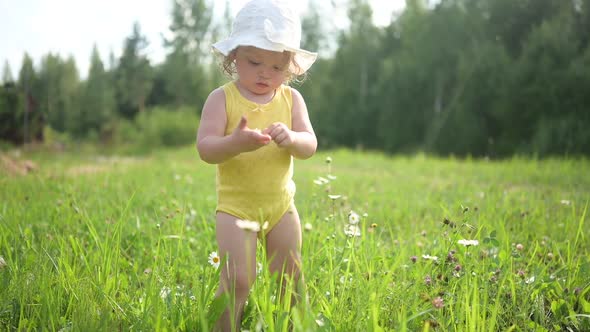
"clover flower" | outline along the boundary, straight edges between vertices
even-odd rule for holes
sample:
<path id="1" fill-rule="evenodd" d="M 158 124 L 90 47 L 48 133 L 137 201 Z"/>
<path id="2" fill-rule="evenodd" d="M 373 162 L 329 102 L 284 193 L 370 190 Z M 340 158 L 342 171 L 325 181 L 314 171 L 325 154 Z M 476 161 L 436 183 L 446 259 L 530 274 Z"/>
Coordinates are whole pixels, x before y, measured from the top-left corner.
<path id="1" fill-rule="evenodd" d="M 444 305 L 444 301 L 442 297 L 436 297 L 436 298 L 432 300 L 432 305 L 433 303 L 434 308 L 439 309 L 441 309 Z"/>
<path id="2" fill-rule="evenodd" d="M 160 297 L 165 300 L 170 294 L 171 293 L 171 289 L 168 287 L 164 286 L 161 290 L 160 293 Z"/>

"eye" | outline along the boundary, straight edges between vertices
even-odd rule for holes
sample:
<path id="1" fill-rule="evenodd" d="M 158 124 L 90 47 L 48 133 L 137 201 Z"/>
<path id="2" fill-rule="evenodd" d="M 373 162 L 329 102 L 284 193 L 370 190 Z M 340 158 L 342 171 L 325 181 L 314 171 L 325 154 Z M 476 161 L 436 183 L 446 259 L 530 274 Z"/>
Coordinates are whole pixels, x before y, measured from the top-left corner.
<path id="1" fill-rule="evenodd" d="M 248 60 L 249 63 L 254 66 L 258 66 L 260 63 L 256 61 L 252 60 Z"/>

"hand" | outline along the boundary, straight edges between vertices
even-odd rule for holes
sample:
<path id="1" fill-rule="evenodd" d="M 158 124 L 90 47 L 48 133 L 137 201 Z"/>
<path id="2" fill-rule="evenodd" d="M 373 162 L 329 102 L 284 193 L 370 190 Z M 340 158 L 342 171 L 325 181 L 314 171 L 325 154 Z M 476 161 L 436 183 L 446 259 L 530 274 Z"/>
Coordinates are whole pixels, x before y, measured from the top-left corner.
<path id="1" fill-rule="evenodd" d="M 266 134 L 270 136 L 275 142 L 279 147 L 286 148 L 291 147 L 295 142 L 296 133 L 288 128 L 284 123 L 279 122 L 275 122 L 267 128 L 262 131 L 262 134 Z"/>
<path id="2" fill-rule="evenodd" d="M 268 144 L 272 139 L 270 135 L 260 132 L 260 130 L 252 130 L 247 127 L 247 120 L 243 115 L 241 119 L 237 126 L 231 134 L 240 151 L 243 152 L 253 151 L 259 148 Z"/>

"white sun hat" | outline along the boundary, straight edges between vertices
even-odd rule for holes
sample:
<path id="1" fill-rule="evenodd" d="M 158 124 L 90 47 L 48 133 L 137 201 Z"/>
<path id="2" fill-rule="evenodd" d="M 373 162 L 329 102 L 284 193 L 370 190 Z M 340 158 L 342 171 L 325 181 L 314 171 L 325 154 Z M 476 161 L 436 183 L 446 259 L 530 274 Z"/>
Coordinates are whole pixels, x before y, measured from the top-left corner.
<path id="1" fill-rule="evenodd" d="M 239 46 L 251 46 L 266 50 L 280 52 L 289 51 L 294 53 L 294 59 L 299 68 L 290 67 L 292 73 L 299 75 L 305 73 L 317 59 L 317 53 L 304 50 L 300 48 L 301 34 L 301 23 L 297 13 L 286 0 L 252 0 L 247 3 L 238 13 L 234 21 L 231 34 L 228 38 L 212 45 L 213 49 L 226 56 Z"/>

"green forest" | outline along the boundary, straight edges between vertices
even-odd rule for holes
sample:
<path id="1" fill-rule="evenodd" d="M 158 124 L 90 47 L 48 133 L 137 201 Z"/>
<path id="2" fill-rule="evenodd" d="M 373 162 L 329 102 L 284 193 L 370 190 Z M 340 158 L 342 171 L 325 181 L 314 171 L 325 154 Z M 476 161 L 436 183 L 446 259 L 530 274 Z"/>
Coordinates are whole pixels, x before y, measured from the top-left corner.
<path id="1" fill-rule="evenodd" d="M 320 56 L 303 82 L 295 84 L 305 98 L 321 148 L 342 147 L 382 151 L 393 154 L 423 152 L 444 156 L 452 155 L 497 158 L 519 155 L 544 156 L 590 156 L 590 0 L 442 0 L 431 3 L 425 0 L 406 0 L 405 10 L 393 16 L 388 26 L 375 26 L 368 0 L 350 0 L 345 3 L 349 22 L 344 29 L 329 27 L 326 8 L 311 0 L 303 18 L 303 49 L 319 50 Z M 88 73 L 80 73 L 74 59 L 48 52 L 37 64 L 25 53 L 20 68 L 14 70 L 5 62 L 0 79 L 0 147 L 39 142 L 93 142 L 108 146 L 134 142 L 148 147 L 190 144 L 194 140 L 201 108 L 210 91 L 227 80 L 210 50 L 211 43 L 229 34 L 232 19 L 228 9 L 220 20 L 213 20 L 213 1 L 201 0 L 173 1 L 169 39 L 147 41 L 138 23 L 130 24 L 130 35 L 122 36 L 123 54 L 100 55 L 97 48 L 89 52 L 91 63 Z M 162 63 L 151 63 L 145 50 L 148 43 L 163 43 L 168 54 Z"/>

